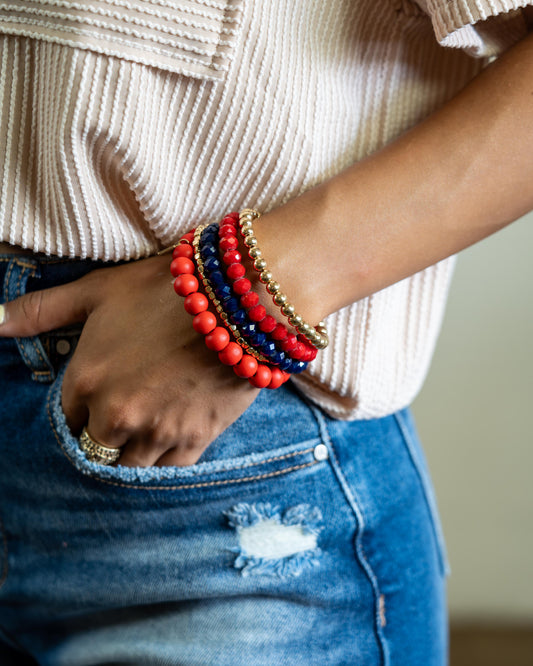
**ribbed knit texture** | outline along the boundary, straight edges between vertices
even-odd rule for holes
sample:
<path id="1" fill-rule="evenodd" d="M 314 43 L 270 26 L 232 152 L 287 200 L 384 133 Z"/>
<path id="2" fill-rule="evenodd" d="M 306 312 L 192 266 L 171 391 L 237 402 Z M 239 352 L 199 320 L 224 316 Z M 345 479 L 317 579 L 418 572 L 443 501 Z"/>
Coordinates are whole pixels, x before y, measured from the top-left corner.
<path id="1" fill-rule="evenodd" d="M 183 231 L 199 223 L 218 219 L 227 211 L 250 205 L 266 212 L 371 153 L 439 107 L 479 71 L 486 61 L 466 55 L 493 56 L 525 34 L 525 23 L 518 8 L 531 3 L 514 0 L 330 0 L 110 0 L 89 2 L 62 0 L 13 0 L 0 5 L 0 227 L 3 241 L 49 254 L 114 260 L 146 256 L 176 240 Z M 327 318 L 332 342 L 311 366 L 310 372 L 295 380 L 309 396 L 338 418 L 370 418 L 390 413 L 412 401 L 426 374 L 442 318 L 452 261 L 445 261 Z"/>

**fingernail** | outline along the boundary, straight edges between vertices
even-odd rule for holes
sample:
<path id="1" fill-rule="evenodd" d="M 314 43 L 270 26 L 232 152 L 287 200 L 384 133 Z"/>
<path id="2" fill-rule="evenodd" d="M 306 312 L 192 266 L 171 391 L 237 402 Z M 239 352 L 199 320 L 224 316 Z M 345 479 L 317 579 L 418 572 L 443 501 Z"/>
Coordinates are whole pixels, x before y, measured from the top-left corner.
<path id="1" fill-rule="evenodd" d="M 5 322 L 6 316 L 6 311 L 4 305 L 1 305 L 0 303 L 0 325 L 1 325 Z"/>

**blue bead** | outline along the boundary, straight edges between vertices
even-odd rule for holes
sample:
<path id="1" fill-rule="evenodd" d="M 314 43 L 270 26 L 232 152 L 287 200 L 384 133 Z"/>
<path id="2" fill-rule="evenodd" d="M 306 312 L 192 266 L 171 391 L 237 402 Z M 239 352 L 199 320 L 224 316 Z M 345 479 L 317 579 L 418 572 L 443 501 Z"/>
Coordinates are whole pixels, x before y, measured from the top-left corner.
<path id="1" fill-rule="evenodd" d="M 235 313 L 240 307 L 240 303 L 235 297 L 230 297 L 223 300 L 222 303 L 223 309 L 229 314 Z"/>
<path id="2" fill-rule="evenodd" d="M 258 326 L 256 323 L 249 321 L 249 322 L 242 326 L 241 332 L 243 336 L 248 338 L 254 335 L 258 330 Z"/>
<path id="3" fill-rule="evenodd" d="M 283 352 L 276 350 L 275 352 L 269 355 L 269 357 L 273 364 L 278 365 L 279 365 L 285 360 L 285 356 Z"/>
<path id="4" fill-rule="evenodd" d="M 264 344 L 266 340 L 266 336 L 263 332 L 259 330 L 258 332 L 253 335 L 249 338 L 251 344 L 255 347 L 259 347 L 263 344 Z"/>
<path id="5" fill-rule="evenodd" d="M 241 309 L 237 309 L 237 310 L 230 314 L 230 320 L 233 324 L 237 326 L 241 326 L 245 324 L 248 319 L 246 310 Z"/>
<path id="6" fill-rule="evenodd" d="M 215 290 L 219 286 L 225 285 L 226 283 L 224 274 L 220 271 L 215 271 L 208 273 L 209 281 Z"/>
<path id="7" fill-rule="evenodd" d="M 280 368 L 281 369 L 285 371 L 292 371 L 293 364 L 293 360 L 290 357 L 286 356 L 283 360 L 278 363 L 278 364 Z"/>
<path id="8" fill-rule="evenodd" d="M 209 256 L 204 262 L 204 267 L 206 270 L 211 271 L 219 270 L 221 266 L 221 261 L 215 256 Z"/>
<path id="9" fill-rule="evenodd" d="M 214 291 L 218 299 L 222 301 L 227 298 L 232 296 L 232 288 L 226 284 L 222 284 L 214 287 Z"/>
<path id="10" fill-rule="evenodd" d="M 307 368 L 308 364 L 307 362 L 301 361 L 295 361 L 293 364 L 292 371 L 291 369 L 292 374 L 298 374 L 302 372 Z"/>
<path id="11" fill-rule="evenodd" d="M 204 262 L 209 257 L 218 257 L 218 248 L 210 244 L 200 244 L 200 253 Z"/>
<path id="12" fill-rule="evenodd" d="M 270 358 L 273 354 L 277 352 L 276 344 L 272 340 L 268 339 L 260 346 L 260 349 L 262 353 Z"/>

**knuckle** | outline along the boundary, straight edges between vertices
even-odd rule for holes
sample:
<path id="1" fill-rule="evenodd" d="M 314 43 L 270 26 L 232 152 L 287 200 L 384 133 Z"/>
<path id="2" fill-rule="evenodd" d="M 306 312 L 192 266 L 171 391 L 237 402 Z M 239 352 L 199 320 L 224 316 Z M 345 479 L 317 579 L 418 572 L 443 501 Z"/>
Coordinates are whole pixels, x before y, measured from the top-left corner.
<path id="1" fill-rule="evenodd" d="M 204 423 L 198 423 L 189 428 L 186 434 L 185 441 L 187 451 L 191 454 L 198 451 L 203 451 L 210 442 L 211 440 L 211 434 L 209 429 Z"/>
<path id="2" fill-rule="evenodd" d="M 128 433 L 134 431 L 137 425 L 138 419 L 134 410 L 124 401 L 115 399 L 109 402 L 106 406 L 104 418 L 104 422 L 106 425 L 106 430 L 112 434 Z"/>
<path id="3" fill-rule="evenodd" d="M 64 376 L 63 388 L 64 390 L 82 398 L 88 398 L 96 392 L 98 381 L 97 377 L 94 373 L 88 372 L 83 372 L 75 368 L 71 362 Z"/>
<path id="4" fill-rule="evenodd" d="M 40 319 L 43 306 L 43 301 L 44 295 L 42 291 L 33 291 L 35 292 L 30 292 L 20 299 L 20 307 L 24 318 L 28 321 L 38 325 Z"/>

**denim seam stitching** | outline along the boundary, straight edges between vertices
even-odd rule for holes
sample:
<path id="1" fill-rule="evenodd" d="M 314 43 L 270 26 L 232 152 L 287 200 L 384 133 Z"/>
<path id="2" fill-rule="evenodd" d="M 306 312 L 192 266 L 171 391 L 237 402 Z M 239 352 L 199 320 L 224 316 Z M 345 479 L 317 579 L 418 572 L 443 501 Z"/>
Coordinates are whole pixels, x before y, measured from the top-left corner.
<path id="1" fill-rule="evenodd" d="M 31 269 L 35 272 L 35 265 L 29 262 L 19 259 L 15 256 L 9 255 L 8 257 L 4 256 L 0 257 L 0 262 L 7 263 L 12 262 L 22 267 Z"/>
<path id="2" fill-rule="evenodd" d="M 355 493 L 349 486 L 345 478 L 324 418 L 317 408 L 310 406 L 318 423 L 323 441 L 327 442 L 333 460 L 332 467 L 347 501 L 356 518 L 357 525 L 354 540 L 354 555 L 361 565 L 371 585 L 374 596 L 374 627 L 384 666 L 389 666 L 389 655 L 379 615 L 379 601 L 381 594 L 378 578 L 368 560 L 362 542 L 362 536 L 364 532 L 365 524 L 364 517 Z"/>
<path id="3" fill-rule="evenodd" d="M 172 486 L 136 485 L 116 482 L 90 474 L 90 477 L 100 482 L 115 486 L 135 489 L 162 490 L 173 490 L 195 488 L 239 483 L 267 478 L 279 475 L 307 467 L 317 464 L 319 462 L 315 460 L 310 462 L 295 466 L 286 469 L 259 475 L 237 479 L 231 479 L 208 482 L 204 482 L 193 484 L 183 484 Z M 304 450 L 292 452 L 281 456 L 277 456 L 255 463 L 248 463 L 245 465 L 218 470 L 222 473 L 251 466 L 256 466 L 263 465 L 292 457 L 306 454 L 314 450 L 312 447 Z M 52 396 L 56 391 L 55 387 L 51 392 L 50 390 L 47 401 L 47 414 L 49 422 L 55 437 L 63 453 L 71 463 L 77 468 L 72 459 L 64 447 L 52 417 L 51 402 Z"/>
<path id="4" fill-rule="evenodd" d="M 193 484 L 186 484 L 171 486 L 134 485 L 125 483 L 120 483 L 94 476 L 91 475 L 91 478 L 106 484 L 114 486 L 139 490 L 154 490 L 158 491 L 171 490 L 186 490 L 198 488 L 221 486 L 262 480 L 286 474 L 318 464 L 318 461 L 312 461 L 280 470 L 258 475 L 236 479 L 231 479 Z"/>
<path id="5" fill-rule="evenodd" d="M 4 564 L 0 581 L 0 588 L 3 586 L 7 578 L 8 572 L 8 558 L 7 539 L 3 522 L 2 518 L 0 516 L 0 532 L 2 536 L 2 548 L 4 556 Z"/>
<path id="6" fill-rule="evenodd" d="M 400 414 L 394 414 L 394 417 L 403 437 L 408 453 L 410 459 L 420 483 L 425 504 L 429 513 L 431 526 L 437 550 L 439 563 L 441 568 L 442 575 L 447 575 L 448 571 L 448 567 L 444 547 L 441 543 L 441 536 L 438 532 L 435 515 L 434 514 L 434 508 L 429 500 L 426 480 L 423 476 L 419 463 L 414 454 L 410 435 L 406 427 Z"/>

